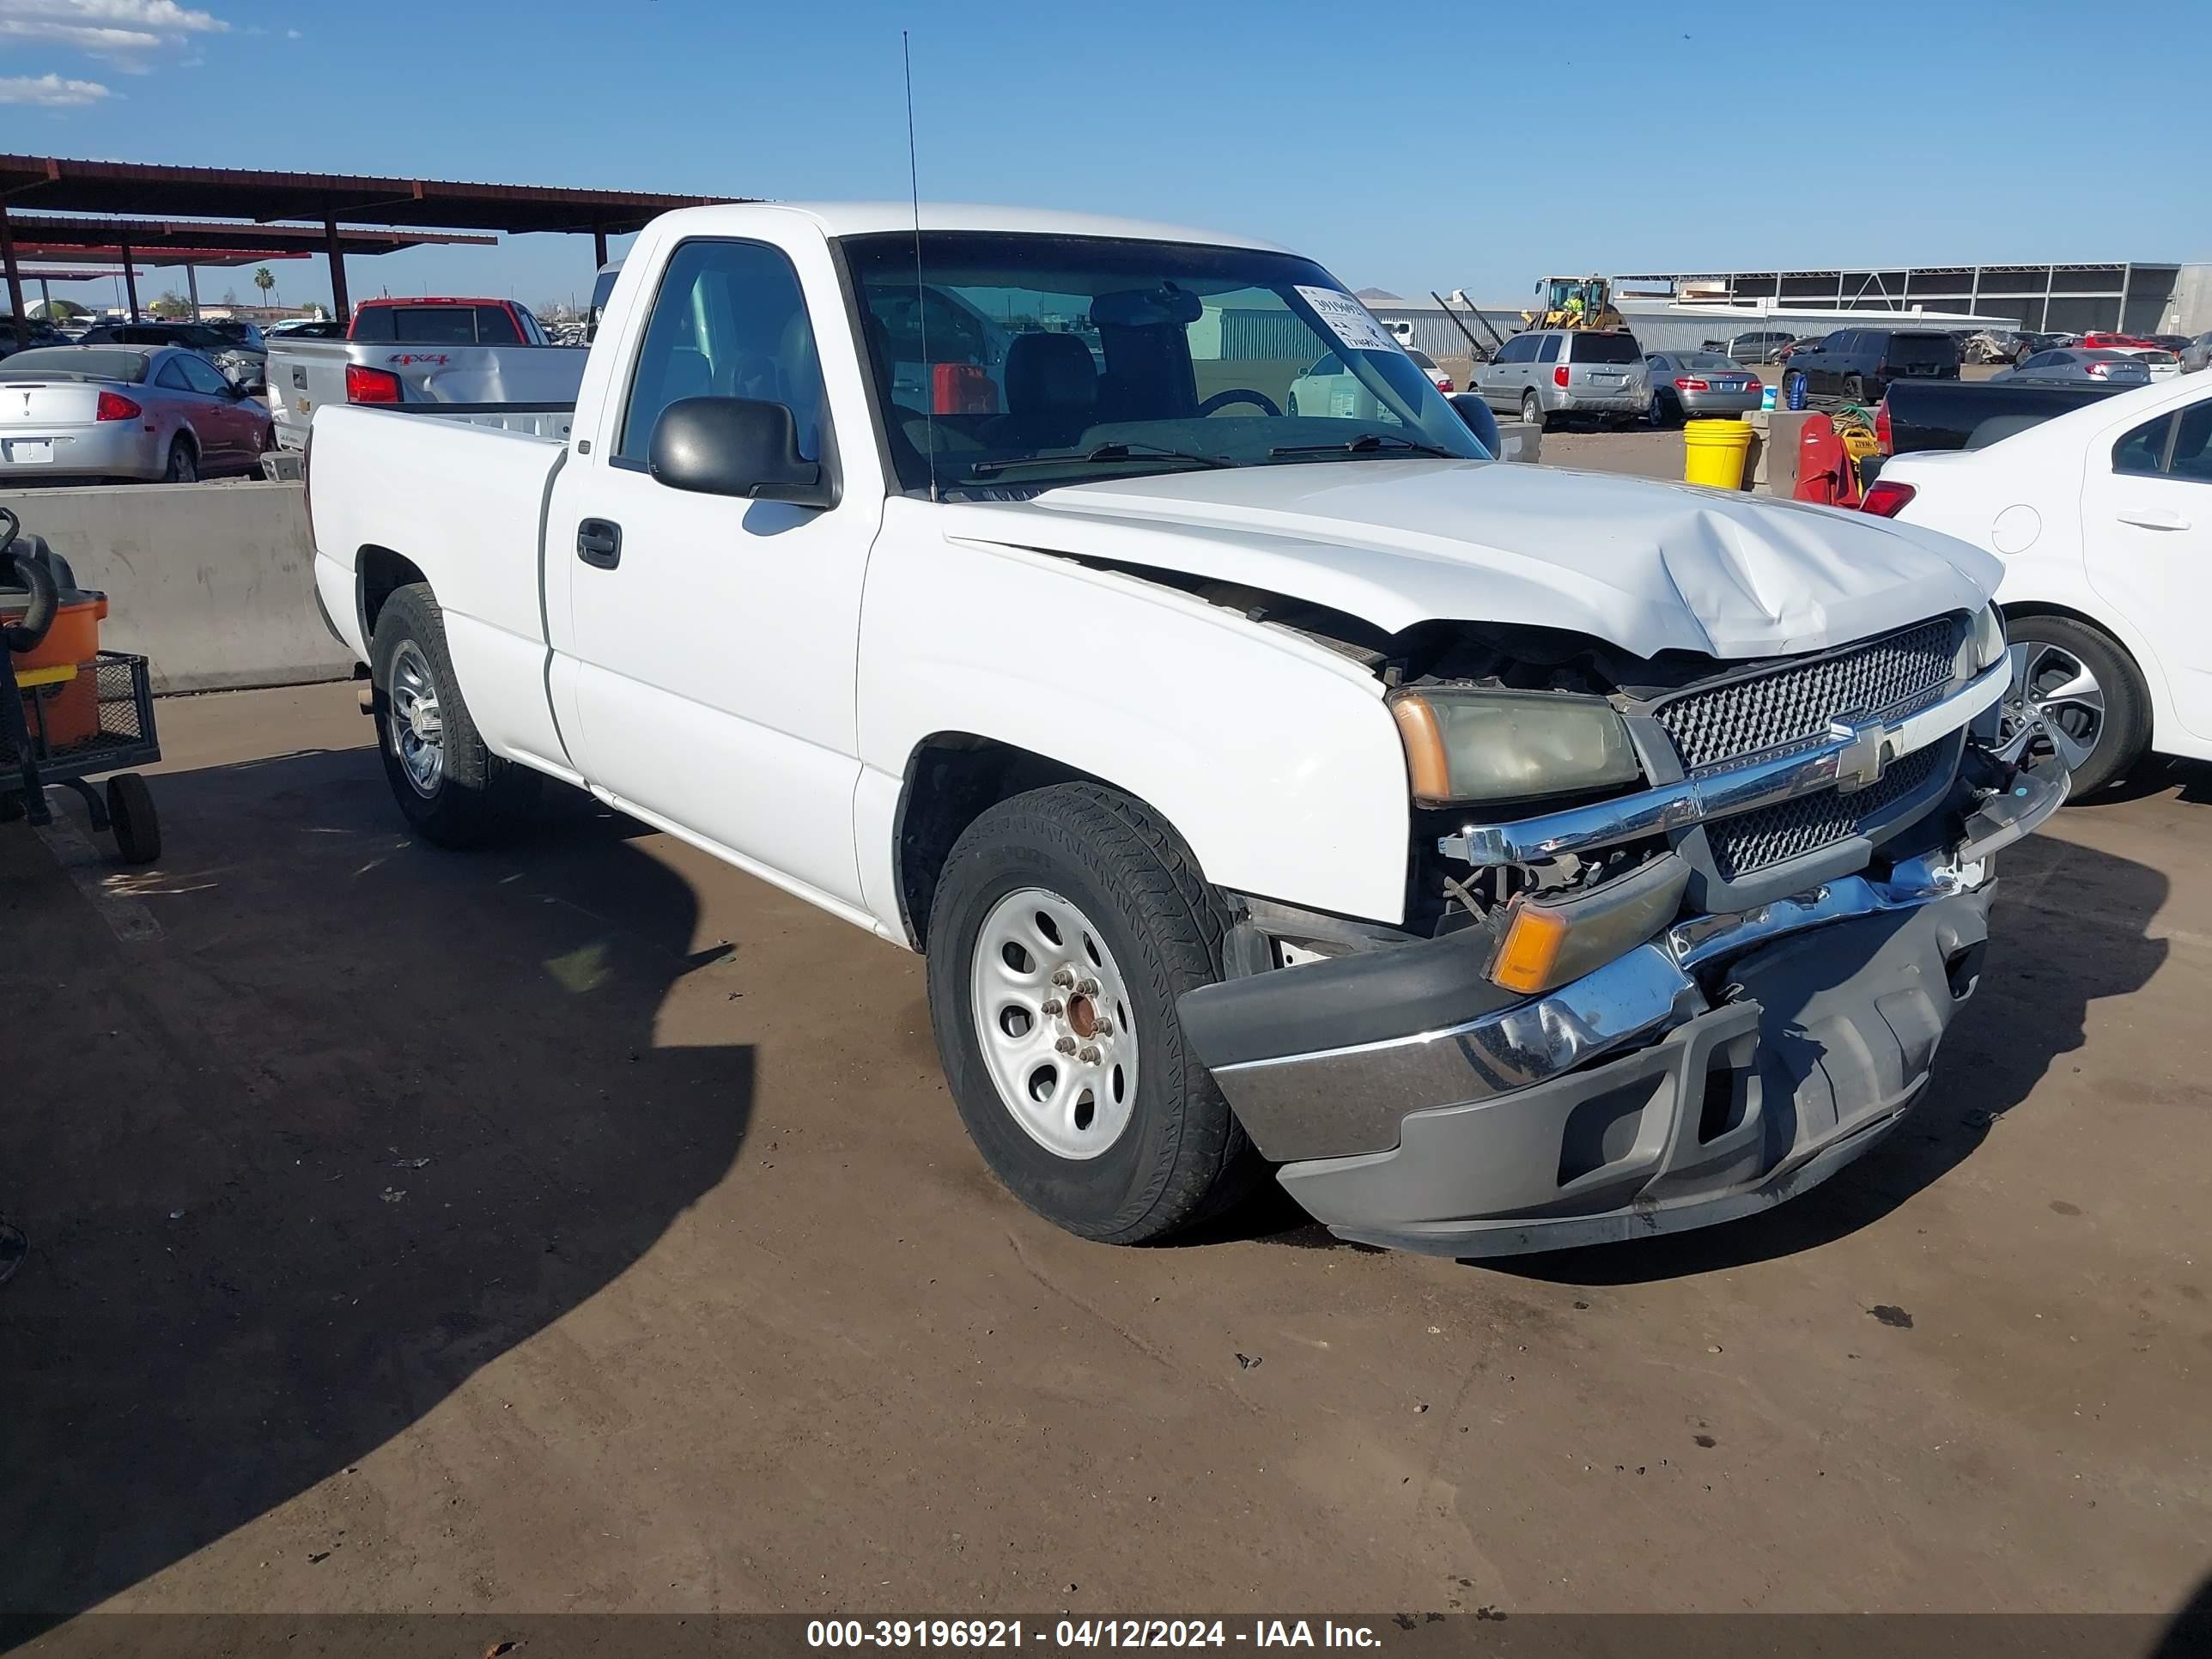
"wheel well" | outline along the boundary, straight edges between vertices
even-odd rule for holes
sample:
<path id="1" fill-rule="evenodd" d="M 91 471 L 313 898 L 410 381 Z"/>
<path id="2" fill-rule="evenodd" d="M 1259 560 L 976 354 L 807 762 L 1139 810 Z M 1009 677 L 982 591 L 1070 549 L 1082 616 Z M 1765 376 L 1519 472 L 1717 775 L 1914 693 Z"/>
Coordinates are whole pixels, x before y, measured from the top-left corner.
<path id="1" fill-rule="evenodd" d="M 373 636 L 379 614 L 386 599 L 399 586 L 427 580 L 418 568 L 402 556 L 388 549 L 373 545 L 361 548 L 356 559 L 356 578 L 364 647 Z"/>
<path id="2" fill-rule="evenodd" d="M 926 950 L 929 917 L 939 878 L 955 843 L 969 825 L 996 803 L 1028 791 L 1064 782 L 1087 781 L 1115 787 L 1109 781 L 1035 751 L 965 732 L 939 732 L 921 741 L 908 758 L 894 828 L 898 895 L 902 921 L 915 950 Z"/>
<path id="3" fill-rule="evenodd" d="M 2144 686 L 2148 685 L 2141 664 L 2128 645 L 2110 627 L 2092 616 L 2063 605 L 2047 601 L 2029 601 L 2014 605 L 2000 604 L 1999 611 L 2008 624 L 2014 620 L 2042 616 L 2066 619 L 2092 630 L 2111 644 Z"/>

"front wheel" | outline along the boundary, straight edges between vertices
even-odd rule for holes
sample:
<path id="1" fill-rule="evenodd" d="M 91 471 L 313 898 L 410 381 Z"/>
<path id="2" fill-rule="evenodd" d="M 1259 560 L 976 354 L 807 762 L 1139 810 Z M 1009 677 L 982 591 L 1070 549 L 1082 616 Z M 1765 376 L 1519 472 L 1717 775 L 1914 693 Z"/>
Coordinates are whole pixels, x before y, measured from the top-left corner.
<path id="1" fill-rule="evenodd" d="M 388 783 L 403 814 L 426 841 L 457 848 L 486 845 L 504 836 L 535 800 L 538 775 L 492 754 L 482 740 L 460 693 L 446 642 L 441 613 L 427 583 L 401 586 L 389 596 L 378 616 L 371 642 L 371 678 L 379 747 Z"/>
<path id="2" fill-rule="evenodd" d="M 1226 909 L 1172 831 L 1133 799 L 1099 785 L 1063 784 L 1018 796 L 987 810 L 956 843 L 935 890 L 927 946 L 932 1022 L 955 1104 L 987 1164 L 1017 1199 L 1054 1224 L 1085 1238 L 1128 1245 L 1158 1239 L 1228 1207 L 1247 1191 L 1263 1167 L 1212 1079 L 1184 1038 L 1176 1004 L 1182 994 L 1218 979 Z"/>
<path id="3" fill-rule="evenodd" d="M 2150 736 L 2148 696 L 2130 660 L 2117 644 L 2096 629 L 2061 616 L 2033 616 L 2008 625 L 2012 678 L 2002 705 L 2000 752 L 2027 763 L 2054 755 L 2072 774 L 2070 799 L 2079 802 L 2123 777 L 2143 757 Z"/>

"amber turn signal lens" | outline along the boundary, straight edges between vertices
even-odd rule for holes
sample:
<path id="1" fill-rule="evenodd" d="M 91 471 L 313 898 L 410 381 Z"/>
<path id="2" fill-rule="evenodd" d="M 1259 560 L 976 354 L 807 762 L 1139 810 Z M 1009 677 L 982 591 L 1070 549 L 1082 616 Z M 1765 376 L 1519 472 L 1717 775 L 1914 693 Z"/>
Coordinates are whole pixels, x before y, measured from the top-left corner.
<path id="1" fill-rule="evenodd" d="M 1404 697 L 1390 704 L 1407 758 L 1411 794 L 1419 803 L 1440 804 L 1451 799 L 1450 769 L 1443 735 L 1436 714 L 1426 701 L 1418 697 Z"/>
<path id="2" fill-rule="evenodd" d="M 1550 988 L 1571 926 L 1567 916 L 1548 908 L 1517 903 L 1490 973 L 1492 981 L 1504 988 L 1530 994 Z"/>

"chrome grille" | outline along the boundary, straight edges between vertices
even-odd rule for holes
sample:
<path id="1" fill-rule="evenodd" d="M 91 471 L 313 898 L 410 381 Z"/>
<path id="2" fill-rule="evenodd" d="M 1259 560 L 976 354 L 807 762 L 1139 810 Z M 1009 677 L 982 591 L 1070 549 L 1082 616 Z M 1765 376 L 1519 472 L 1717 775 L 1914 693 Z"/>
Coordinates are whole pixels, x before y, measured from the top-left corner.
<path id="1" fill-rule="evenodd" d="M 1929 782 L 1954 745 L 1941 739 L 1893 763 L 1876 783 L 1847 796 L 1832 788 L 1713 823 L 1709 830 L 1715 866 L 1723 879 L 1731 880 L 1842 842 Z"/>
<path id="2" fill-rule="evenodd" d="M 1831 721 L 1841 716 L 1885 714 L 1946 688 L 1953 677 L 1962 629 L 1959 619 L 1947 616 L 1824 658 L 1685 692 L 1657 706 L 1653 714 L 1673 742 L 1686 769 L 1692 771 L 1824 737 Z"/>

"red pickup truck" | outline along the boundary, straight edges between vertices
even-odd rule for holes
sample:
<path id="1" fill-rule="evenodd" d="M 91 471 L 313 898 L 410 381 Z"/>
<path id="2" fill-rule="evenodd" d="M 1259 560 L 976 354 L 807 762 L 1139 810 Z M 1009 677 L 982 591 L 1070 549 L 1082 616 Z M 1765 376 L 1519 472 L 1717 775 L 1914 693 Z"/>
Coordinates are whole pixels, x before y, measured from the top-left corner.
<path id="1" fill-rule="evenodd" d="M 347 337 L 350 340 L 380 343 L 459 344 L 550 344 L 533 315 L 525 307 L 511 301 L 489 298 L 382 298 L 362 301 L 356 308 Z"/>

